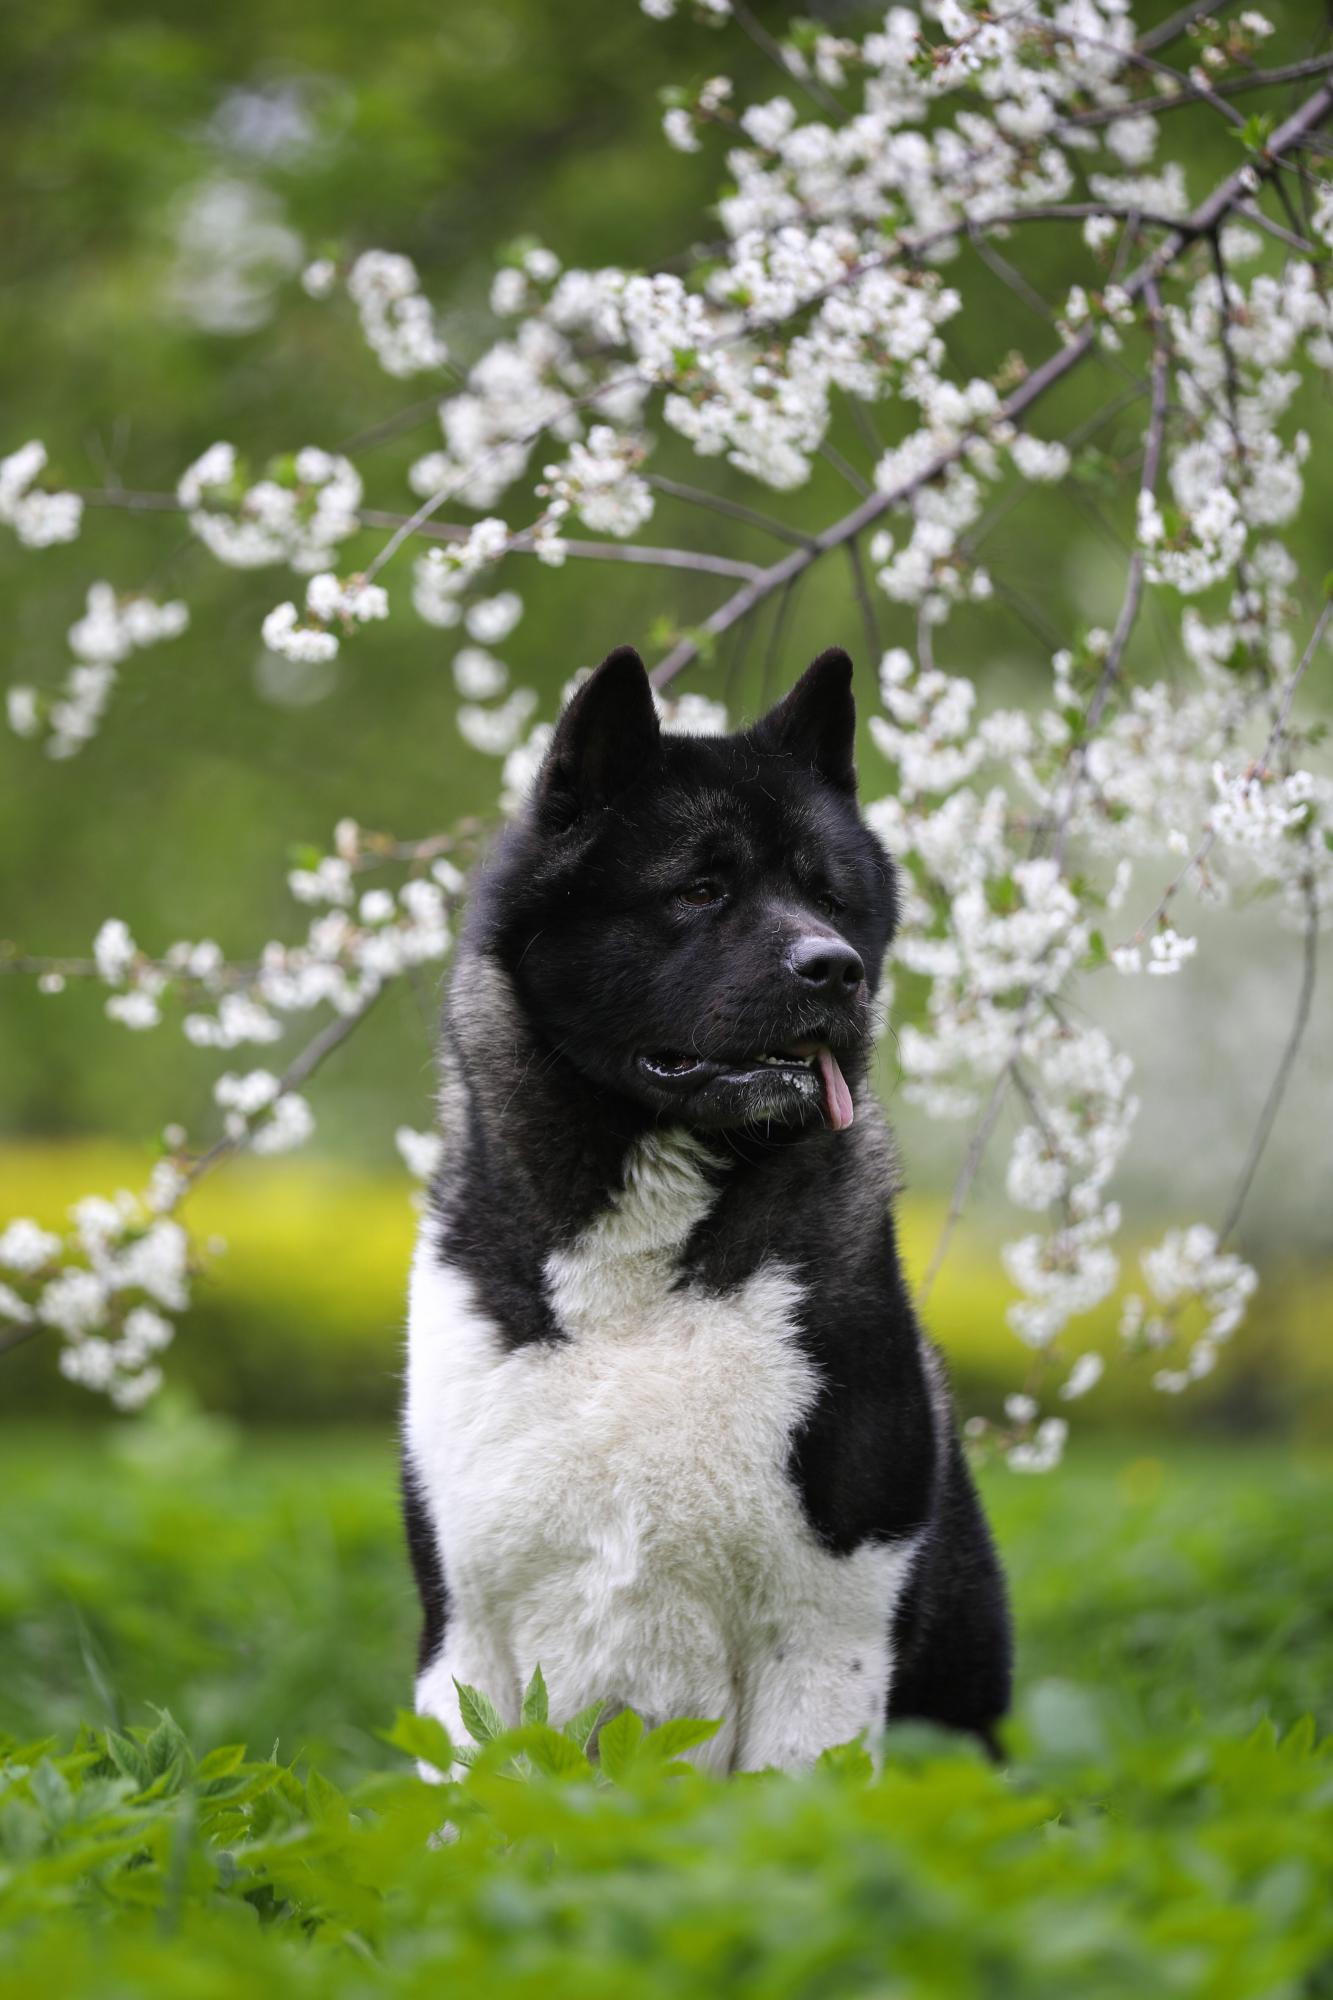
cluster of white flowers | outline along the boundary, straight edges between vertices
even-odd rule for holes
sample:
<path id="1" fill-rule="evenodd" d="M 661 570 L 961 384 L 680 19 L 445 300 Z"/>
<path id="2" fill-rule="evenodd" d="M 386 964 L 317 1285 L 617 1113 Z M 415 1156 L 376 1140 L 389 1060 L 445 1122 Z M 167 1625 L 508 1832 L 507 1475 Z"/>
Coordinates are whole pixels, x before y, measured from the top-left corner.
<path id="1" fill-rule="evenodd" d="M 34 482 L 47 465 L 47 452 L 41 442 L 33 440 L 0 461 L 0 521 L 11 527 L 22 545 L 35 548 L 73 541 L 79 535 L 84 504 L 77 494 L 34 488 Z"/>
<path id="2" fill-rule="evenodd" d="M 117 668 L 133 651 L 179 635 L 188 626 L 188 608 L 178 600 L 159 604 L 143 594 L 120 596 L 108 582 L 96 582 L 88 590 L 85 615 L 69 629 L 68 642 L 76 660 L 59 689 L 49 698 L 30 685 L 14 684 L 7 691 L 7 714 L 10 727 L 19 736 L 42 739 L 47 754 L 58 760 L 75 755 L 98 731 L 117 680 Z"/>
<path id="3" fill-rule="evenodd" d="M 896 6 L 863 38 L 807 27 L 776 48 L 782 93 L 744 105 L 725 75 L 670 94 L 664 129 L 672 147 L 724 149 L 723 238 L 696 272 L 568 268 L 544 245 L 512 252 L 490 288 L 500 333 L 437 406 L 442 445 L 415 461 L 408 484 L 423 504 L 381 560 L 420 529 L 411 598 L 419 617 L 463 640 L 449 663 L 464 740 L 502 761 L 501 806 L 525 797 L 552 730 L 500 655 L 524 608 L 498 565 L 608 553 L 566 537 L 574 515 L 595 535 L 634 537 L 654 511 L 653 457 L 662 432 L 782 493 L 805 485 L 841 408 L 864 419 L 859 506 L 767 571 L 754 566 L 705 629 L 720 636 L 826 551 L 849 549 L 899 641 L 883 652 L 871 735 L 894 780 L 867 813 L 901 865 L 900 967 L 922 1004 L 897 1024 L 906 1095 L 936 1116 L 977 1120 L 963 1159 L 962 1196 L 993 1129 L 1009 1136 L 1005 1191 L 1030 1225 L 1003 1252 L 1029 1379 L 996 1428 L 1016 1469 L 1042 1470 L 1059 1459 L 1067 1426 L 1039 1397 L 1073 1401 L 1095 1388 L 1104 1360 L 1070 1331 L 1117 1290 L 1120 1207 L 1112 1191 L 1137 1111 L 1131 1061 L 1089 1017 L 1086 988 L 1099 973 L 1189 978 L 1200 947 L 1178 898 L 1223 902 L 1260 888 L 1305 929 L 1333 916 L 1333 786 L 1292 706 L 1317 645 L 1296 651 L 1310 618 L 1286 536 L 1302 505 L 1318 400 L 1302 392 L 1333 365 L 1333 311 L 1322 272 L 1286 222 L 1259 233 L 1265 177 L 1327 114 L 1328 83 L 1216 186 L 1196 185 L 1193 157 L 1162 158 L 1188 79 L 1157 58 L 1146 71 L 1128 0 L 928 0 Z M 1038 397 L 1091 353 L 1132 376 L 1139 356 L 1152 372 L 1138 495 L 1124 495 L 1132 548 L 1120 616 L 1053 649 L 1049 690 L 1019 709 L 996 705 L 947 663 L 949 620 L 1002 590 L 980 555 L 991 523 L 1028 488 L 1082 478 L 1075 443 L 1028 428 Z M 350 826 L 288 879 L 311 918 L 306 937 L 230 967 L 206 940 L 150 958 L 113 922 L 94 953 L 116 1019 L 147 1028 L 179 993 L 189 1040 L 217 1050 L 276 1041 L 288 1015 L 323 1005 L 349 1020 L 393 977 L 446 951 L 459 869 L 426 842 L 395 889 L 359 880 L 385 853 Z M 295 660 L 327 660 L 347 632 L 390 611 L 380 584 L 337 572 L 334 550 L 361 525 L 362 479 L 346 459 L 310 446 L 251 481 L 231 445 L 218 444 L 186 471 L 177 493 L 197 536 L 226 564 L 285 564 L 311 581 L 264 620 L 264 643 Z M 946 331 L 965 306 L 969 246 L 989 235 L 1020 251 L 1036 219 L 1069 232 L 1053 317 L 1060 349 L 961 364 Z M 1202 1225 L 1174 1234 L 1144 1265 L 1156 1311 L 1131 1306 L 1131 1345 L 1157 1351 L 1188 1307 L 1206 1320 L 1185 1363 L 1155 1378 L 1168 1392 L 1201 1374 L 1245 1307 L 1253 1274 Z M 410 260 L 370 250 L 344 279 L 373 349 L 395 376 L 441 368 L 447 352 Z M 301 1142 L 310 1109 L 267 1068 L 218 1081 L 225 1139 L 260 1150 Z M 32 445 L 0 464 L 0 515 L 31 543 L 75 533 L 79 501 L 37 488 L 45 454 Z M 1254 72 L 1270 23 L 1255 11 L 1193 23 L 1196 79 Z M 110 630 L 143 644 L 151 613 L 97 600 L 74 642 L 82 668 L 114 672 Z M 1181 638 L 1169 675 L 1145 669 L 1135 631 L 1143 602 L 1172 619 Z M 673 688 L 661 702 L 664 725 L 706 732 L 727 726 L 720 704 Z M 1333 246 L 1333 189 L 1316 179 L 1303 228 Z M 43 726 L 36 695 L 10 690 L 11 723 L 28 734 Z M 398 1144 L 413 1171 L 429 1171 L 434 1144 L 405 1130 Z M 341 268 L 322 258 L 303 277 L 311 297 L 330 295 Z M 668 679 L 703 648 L 683 633 L 667 658 Z M 1121 916 L 1132 890 L 1152 911 L 1134 928 Z M 709 567 L 704 551 L 671 550 L 672 567 Z M 697 0 L 701 18 L 725 23 L 728 0 Z M 890 413 L 889 444 L 875 440 L 875 405 Z M 470 527 L 442 515 L 446 503 L 477 510 Z M 667 19 L 677 0 L 641 0 L 646 14 Z"/>
<path id="4" fill-rule="evenodd" d="M 179 1314 L 189 1306 L 189 1242 L 183 1226 L 163 1211 L 159 1185 L 142 1198 L 123 1190 L 113 1199 L 87 1196 L 70 1211 L 73 1228 L 61 1236 L 26 1218 L 13 1221 L 0 1236 L 0 1269 L 9 1275 L 0 1285 L 0 1320 L 25 1329 L 47 1328 L 61 1337 L 60 1369 L 67 1379 L 108 1396 L 118 1409 L 136 1409 L 153 1394 L 163 1378 L 156 1359 L 174 1338 L 174 1324 L 164 1313 Z"/>
<path id="5" fill-rule="evenodd" d="M 586 368 L 577 358 L 552 302 L 524 320 L 514 334 L 494 344 L 469 372 L 465 390 L 442 401 L 439 414 L 446 449 L 427 454 L 411 467 L 411 487 L 422 497 L 444 492 L 475 509 L 491 508 L 528 467 L 533 442 L 548 428 L 561 438 L 573 438 L 579 429 L 575 403 L 589 385 Z"/>
<path id="6" fill-rule="evenodd" d="M 1187 1337 L 1188 1347 L 1181 1367 L 1158 1370 L 1154 1385 L 1167 1394 L 1178 1394 L 1213 1370 L 1220 1344 L 1230 1338 L 1241 1322 L 1258 1282 L 1256 1272 L 1236 1255 L 1220 1250 L 1215 1231 L 1199 1223 L 1187 1229 L 1168 1231 L 1160 1243 L 1143 1254 L 1140 1261 L 1156 1310 L 1146 1305 L 1140 1294 L 1130 1294 L 1124 1302 L 1120 1334 L 1133 1348 L 1158 1354 Z M 1192 1315 L 1195 1325 L 1192 1337 L 1183 1332 L 1181 1322 Z"/>
<path id="7" fill-rule="evenodd" d="M 637 439 L 621 437 L 608 425 L 593 425 L 585 442 L 574 440 L 563 463 L 547 465 L 537 494 L 546 500 L 548 517 L 559 521 L 572 509 L 590 529 L 618 537 L 628 537 L 646 522 L 653 512 L 653 495 L 645 480 L 635 470 L 644 456 L 643 446 Z"/>
<path id="8" fill-rule="evenodd" d="M 695 5 L 702 20 L 718 25 L 727 18 L 731 11 L 731 0 L 695 0 Z M 676 12 L 678 0 L 639 0 L 643 13 L 652 19 L 662 21 L 672 18 Z"/>
<path id="9" fill-rule="evenodd" d="M 1062 1459 L 1068 1435 L 1068 1423 L 1059 1417 L 1044 1418 L 1033 1427 L 1033 1414 L 1027 1411 L 1033 1399 L 1026 1397 L 1012 1397 L 1007 1401 L 1006 1414 L 1017 1432 L 1030 1428 L 1030 1435 L 1020 1435 L 1007 1451 L 1007 1461 L 1011 1469 L 1021 1472 L 1044 1473 L 1056 1467 Z"/>
<path id="10" fill-rule="evenodd" d="M 417 613 L 428 623 L 447 630 L 455 626 L 464 618 L 464 597 L 475 578 L 507 555 L 512 540 L 508 526 L 501 518 L 489 517 L 476 523 L 463 539 L 449 546 L 434 545 L 415 562 L 413 600 Z"/>
<path id="11" fill-rule="evenodd" d="M 338 544 L 356 531 L 363 488 L 360 476 L 347 458 L 308 445 L 289 457 L 271 459 L 263 478 L 248 486 L 242 462 L 232 444 L 220 442 L 209 447 L 180 477 L 176 497 L 186 512 L 192 531 L 221 563 L 240 569 L 285 564 L 302 574 L 324 570 Z"/>
<path id="12" fill-rule="evenodd" d="M 409 1172 L 418 1180 L 428 1181 L 436 1170 L 442 1157 L 443 1143 L 438 1134 L 420 1131 L 402 1125 L 395 1133 L 395 1146 Z"/>
<path id="13" fill-rule="evenodd" d="M 227 1072 L 214 1085 L 214 1101 L 225 1110 L 224 1129 L 229 1139 L 246 1142 L 255 1153 L 271 1154 L 291 1150 L 305 1143 L 314 1133 L 314 1119 L 305 1097 L 283 1089 L 277 1076 L 261 1068 L 242 1076 Z"/>
<path id="14" fill-rule="evenodd" d="M 365 337 L 387 374 L 401 378 L 441 368 L 448 360 L 448 347 L 437 331 L 433 310 L 420 291 L 417 271 L 409 258 L 397 253 L 371 249 L 358 257 L 347 275 L 347 291 L 358 311 Z M 322 271 L 312 285 L 310 270 L 306 273 L 306 288 L 318 297 L 323 275 Z"/>
<path id="15" fill-rule="evenodd" d="M 339 650 L 339 633 L 333 629 L 335 622 L 344 634 L 353 631 L 358 624 L 386 619 L 390 607 L 385 589 L 358 576 L 343 581 L 329 571 L 312 576 L 307 587 L 304 614 L 289 600 L 277 605 L 265 618 L 261 630 L 264 643 L 271 651 L 296 661 L 321 661 L 333 658 Z"/>

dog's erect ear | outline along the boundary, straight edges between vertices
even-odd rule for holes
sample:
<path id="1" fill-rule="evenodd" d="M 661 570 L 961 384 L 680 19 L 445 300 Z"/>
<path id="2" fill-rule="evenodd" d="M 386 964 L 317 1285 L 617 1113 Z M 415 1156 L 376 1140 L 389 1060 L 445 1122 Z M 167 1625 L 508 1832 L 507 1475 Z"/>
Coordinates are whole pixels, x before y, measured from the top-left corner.
<path id="1" fill-rule="evenodd" d="M 851 659 L 842 648 L 831 648 L 818 656 L 787 695 L 755 725 L 751 735 L 761 748 L 786 754 L 843 790 L 854 791 L 857 780 L 854 760 L 855 706 L 852 690 L 853 669 Z"/>
<path id="2" fill-rule="evenodd" d="M 556 825 L 570 823 L 585 809 L 605 805 L 629 787 L 658 753 L 660 731 L 650 684 L 641 658 L 633 648 L 623 645 L 612 652 L 576 692 L 561 716 L 538 783 L 538 807 L 543 818 Z"/>

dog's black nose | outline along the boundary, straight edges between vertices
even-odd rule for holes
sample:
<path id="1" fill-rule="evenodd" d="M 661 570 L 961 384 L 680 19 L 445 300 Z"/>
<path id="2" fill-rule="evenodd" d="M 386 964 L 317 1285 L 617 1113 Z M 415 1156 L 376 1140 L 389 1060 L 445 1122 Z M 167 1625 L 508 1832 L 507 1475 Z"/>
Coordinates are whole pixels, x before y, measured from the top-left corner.
<path id="1" fill-rule="evenodd" d="M 831 996 L 849 992 L 859 986 L 864 978 L 864 965 L 859 955 L 846 941 L 828 936 L 807 936 L 796 941 L 789 953 L 788 966 L 798 979 L 815 991 Z"/>

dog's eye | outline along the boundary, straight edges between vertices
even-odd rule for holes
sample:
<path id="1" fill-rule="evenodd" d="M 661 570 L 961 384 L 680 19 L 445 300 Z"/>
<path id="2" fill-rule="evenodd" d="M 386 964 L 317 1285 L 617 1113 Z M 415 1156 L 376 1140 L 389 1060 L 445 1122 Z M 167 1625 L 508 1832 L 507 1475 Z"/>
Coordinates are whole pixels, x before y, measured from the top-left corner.
<path id="1" fill-rule="evenodd" d="M 693 883 L 679 893 L 678 900 L 690 907 L 704 907 L 718 903 L 723 900 L 724 891 L 719 883 L 709 878 L 704 878 Z"/>
<path id="2" fill-rule="evenodd" d="M 838 897 L 827 890 L 817 895 L 815 899 L 817 907 L 825 914 L 830 917 L 835 917 L 843 913 L 846 906 Z"/>

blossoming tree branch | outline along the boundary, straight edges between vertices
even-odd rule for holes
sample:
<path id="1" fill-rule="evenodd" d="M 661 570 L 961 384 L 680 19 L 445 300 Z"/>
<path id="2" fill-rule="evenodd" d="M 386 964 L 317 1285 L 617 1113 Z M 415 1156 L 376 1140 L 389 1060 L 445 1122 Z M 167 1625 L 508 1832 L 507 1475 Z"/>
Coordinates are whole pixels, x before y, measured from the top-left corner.
<path id="1" fill-rule="evenodd" d="M 935 0 L 889 13 L 859 40 L 797 22 L 778 38 L 733 0 L 699 0 L 700 32 L 721 71 L 729 36 L 756 40 L 773 66 L 775 95 L 744 105 L 725 72 L 666 95 L 665 141 L 726 156 L 720 237 L 702 274 L 563 267 L 555 249 L 533 248 L 496 271 L 490 302 L 500 331 L 485 353 L 451 357 L 411 261 L 375 248 L 309 266 L 306 292 L 352 309 L 381 368 L 433 388 L 402 423 L 438 422 L 441 441 L 412 467 L 413 503 L 374 491 L 372 469 L 318 444 L 275 438 L 269 458 L 221 441 L 184 469 L 174 492 L 66 489 L 33 441 L 0 463 L 0 520 L 32 550 L 94 532 L 98 508 L 177 512 L 218 564 L 288 572 L 262 627 L 266 646 L 295 660 L 325 660 L 391 614 L 456 633 L 457 728 L 478 754 L 499 759 L 501 810 L 522 799 L 551 733 L 534 689 L 513 686 L 501 651 L 522 615 L 524 568 L 626 562 L 677 572 L 717 578 L 717 602 L 699 629 L 678 631 L 652 672 L 668 725 L 721 730 L 723 707 L 686 685 L 690 669 L 789 595 L 815 564 L 840 564 L 879 682 L 870 731 L 893 776 L 868 816 L 902 867 L 905 912 L 896 963 L 926 997 L 897 1027 L 906 1094 L 960 1127 L 958 1178 L 928 1291 L 1006 1107 L 1017 1111 L 1005 1189 L 1024 1221 L 1004 1250 L 1016 1344 L 1015 1394 L 972 1427 L 1029 1470 L 1059 1458 L 1065 1403 L 1095 1387 L 1104 1359 L 1079 1341 L 1079 1322 L 1120 1284 L 1114 1182 L 1135 1123 L 1133 1064 L 1092 1017 L 1106 981 L 1177 976 L 1196 950 L 1189 911 L 1265 893 L 1304 942 L 1288 1035 L 1227 1212 L 1172 1231 L 1146 1254 L 1122 1317 L 1123 1356 L 1173 1393 L 1209 1372 L 1257 1284 L 1231 1241 L 1313 1008 L 1319 935 L 1333 909 L 1333 784 L 1303 717 L 1302 687 L 1325 667 L 1332 610 L 1290 552 L 1313 441 L 1290 416 L 1301 389 L 1333 371 L 1333 188 L 1326 177 L 1333 52 L 1264 65 L 1272 26 L 1261 12 L 1188 6 L 1145 35 L 1122 0 Z M 234 963 L 208 940 L 138 941 L 111 915 L 84 956 L 0 959 L 53 994 L 74 978 L 103 982 L 108 1014 L 134 1032 L 171 1020 L 219 1071 L 213 1135 L 169 1127 L 147 1188 L 79 1202 L 63 1237 L 21 1218 L 0 1234 L 0 1347 L 46 1338 L 68 1377 L 130 1409 L 151 1396 L 202 1258 L 187 1229 L 191 1191 L 230 1156 L 301 1145 L 315 1125 L 306 1087 L 397 979 L 442 960 L 482 827 L 465 824 L 402 840 L 347 820 L 289 883 L 305 925 Z M 1039 642 L 1046 692 L 1027 709 L 1004 708 L 942 666 L 951 614 L 1009 589 L 985 563 L 987 534 L 1033 487 L 1071 480 L 1078 451 L 1127 408 L 1142 420 L 1125 511 L 1124 592 L 1113 625 Z M 181 632 L 189 610 L 99 578 L 69 633 L 72 663 L 59 686 L 8 688 L 9 725 L 51 758 L 73 759 L 95 732 L 136 650 Z M 985 373 L 959 373 L 947 334 L 970 261 L 1031 292 L 1015 263 L 1032 231 L 1057 232 L 1067 276 L 1029 353 L 993 353 Z M 760 489 L 799 490 L 822 454 L 839 463 L 853 504 L 800 530 L 709 488 L 707 466 L 723 459 Z M 645 539 L 660 495 L 771 534 L 772 560 L 758 564 Z M 1073 437 L 1050 434 L 1044 400 L 1063 379 L 1096 366 L 1116 372 L 1117 396 Z M 1187 106 L 1234 128 L 1234 166 L 1207 186 L 1172 140 Z M 1174 621 L 1170 675 L 1148 678 L 1134 636 L 1149 600 Z M 697 487 L 657 472 L 654 451 L 670 432 L 701 460 Z M 851 407 L 865 451 L 853 466 L 829 442 L 835 410 Z M 409 1167 L 428 1173 L 437 1141 L 410 1130 L 397 1135 Z M 363 569 L 346 566 L 343 546 L 370 530 L 384 537 Z M 913 645 L 882 645 L 885 607 L 910 620 Z"/>

